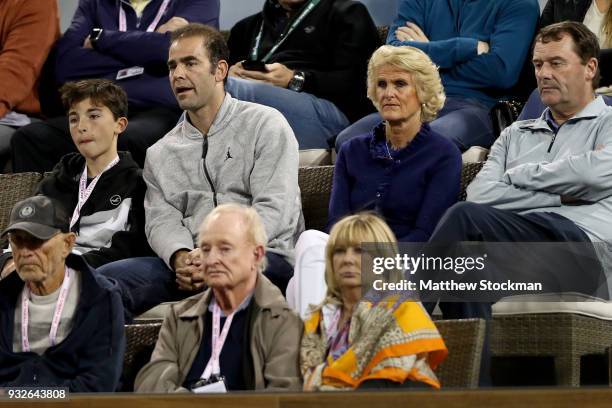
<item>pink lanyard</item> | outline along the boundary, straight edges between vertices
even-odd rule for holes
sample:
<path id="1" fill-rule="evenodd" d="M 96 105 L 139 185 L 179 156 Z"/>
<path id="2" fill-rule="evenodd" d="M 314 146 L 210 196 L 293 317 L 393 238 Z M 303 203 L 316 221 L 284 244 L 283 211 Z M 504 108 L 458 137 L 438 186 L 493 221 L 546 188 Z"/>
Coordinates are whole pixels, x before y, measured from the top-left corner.
<path id="1" fill-rule="evenodd" d="M 164 0 L 158 11 L 157 15 L 153 21 L 149 26 L 146 31 L 148 32 L 152 32 L 156 29 L 157 25 L 161 19 L 166 10 L 170 0 Z M 123 32 L 127 31 L 126 16 L 125 12 L 122 5 L 120 5 L 119 16 L 119 31 Z"/>
<path id="2" fill-rule="evenodd" d="M 59 325 L 62 312 L 67 298 L 70 285 L 71 275 L 71 269 L 66 266 L 64 280 L 62 284 L 54 312 L 49 335 L 50 343 L 53 347 L 56 343 L 57 332 Z M 22 324 L 21 328 L 22 340 L 22 352 L 30 352 L 30 346 L 28 336 L 29 314 L 29 304 L 30 290 L 26 284 L 22 293 L 22 311 Z"/>
<path id="3" fill-rule="evenodd" d="M 219 336 L 220 326 L 220 320 L 221 310 L 213 297 L 213 319 L 212 342 L 211 356 L 201 377 L 206 380 L 210 378 L 212 374 L 220 375 L 220 354 L 227 337 L 236 310 L 229 315 L 227 317 Z"/>
<path id="4" fill-rule="evenodd" d="M 76 223 L 80 216 L 81 209 L 87 201 L 94 189 L 98 181 L 103 174 L 114 166 L 119 162 L 119 157 L 117 157 L 109 163 L 100 174 L 95 177 L 90 183 L 87 187 L 87 165 L 85 168 L 81 176 L 79 184 L 79 189 L 77 206 L 75 208 L 71 219 L 69 228 L 71 229 Z"/>
<path id="5" fill-rule="evenodd" d="M 341 313 L 341 305 L 334 313 L 328 327 L 326 327 L 327 337 L 328 343 L 336 336 L 339 330 L 338 324 L 340 319 Z"/>

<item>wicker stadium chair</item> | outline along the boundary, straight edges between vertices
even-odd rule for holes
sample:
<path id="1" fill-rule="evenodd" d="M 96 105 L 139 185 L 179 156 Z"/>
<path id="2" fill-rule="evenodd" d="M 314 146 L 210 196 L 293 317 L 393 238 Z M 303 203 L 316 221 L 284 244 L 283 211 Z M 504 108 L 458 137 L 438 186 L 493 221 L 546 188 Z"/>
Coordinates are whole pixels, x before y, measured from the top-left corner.
<path id="1" fill-rule="evenodd" d="M 332 187 L 333 166 L 317 166 L 315 167 L 303 167 L 299 168 L 298 181 L 301 192 L 302 206 L 306 229 L 312 229 L 323 230 L 327 222 L 329 201 Z"/>
<path id="2" fill-rule="evenodd" d="M 482 168 L 484 162 L 475 162 L 471 163 L 463 163 L 462 167 L 461 178 L 461 187 L 460 192 L 458 198 L 459 201 L 465 201 L 467 195 L 466 191 L 467 187 Z"/>
<path id="3" fill-rule="evenodd" d="M 557 384 L 561 386 L 569 386 L 576 387 L 580 386 L 580 377 L 581 357 L 590 354 L 605 354 L 607 349 L 612 343 L 612 321 L 595 318 L 574 313 L 523 313 L 525 314 L 495 316 L 491 322 L 491 351 L 493 356 L 501 356 L 508 357 L 517 356 L 554 357 Z"/>
<path id="4" fill-rule="evenodd" d="M 299 168 L 298 180 L 301 192 L 303 213 L 305 219 L 306 229 L 315 229 L 322 230 L 325 226 L 327 222 L 328 212 L 328 208 L 332 185 L 333 171 L 333 166 L 316 166 L 314 167 L 303 167 Z M 466 188 L 480 170 L 484 162 L 478 162 L 474 163 L 464 163 L 462 167 L 461 184 L 461 188 L 458 200 L 465 200 L 466 196 Z"/>
<path id="5" fill-rule="evenodd" d="M 17 173 L 15 174 L 0 174 L 0 233 L 7 227 L 11 210 L 15 203 L 33 195 L 37 185 L 41 179 L 41 174 L 37 173 Z M 0 245 L 4 248 L 7 244 L 6 237 L 0 240 Z"/>
<path id="6" fill-rule="evenodd" d="M 125 326 L 126 338 L 126 350 L 123 362 L 122 386 L 120 391 L 133 392 L 134 381 L 139 371 L 149 360 L 158 337 L 159 331 L 161 327 L 161 323 L 154 323 L 152 324 L 131 324 Z"/>
<path id="7" fill-rule="evenodd" d="M 448 357 L 438 368 L 436 373 L 441 383 L 442 388 L 478 388 L 480 367 L 485 333 L 485 321 L 481 319 L 460 319 L 458 320 L 440 320 L 434 321 L 437 327 L 444 340 L 449 351 Z"/>

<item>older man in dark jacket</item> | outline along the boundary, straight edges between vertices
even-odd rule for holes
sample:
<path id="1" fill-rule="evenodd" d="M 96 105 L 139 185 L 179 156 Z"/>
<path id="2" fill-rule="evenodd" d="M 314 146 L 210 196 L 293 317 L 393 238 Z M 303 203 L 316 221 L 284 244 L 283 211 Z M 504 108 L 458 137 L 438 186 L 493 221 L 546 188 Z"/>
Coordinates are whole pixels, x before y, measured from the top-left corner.
<path id="1" fill-rule="evenodd" d="M 75 234 L 68 231 L 69 215 L 60 203 L 45 196 L 36 196 L 17 203 L 11 212 L 10 225 L 2 234 L 8 233 L 17 272 L 0 281 L 0 387 L 65 387 L 71 392 L 113 392 L 118 385 L 125 346 L 123 308 L 119 294 L 111 283 L 94 272 L 81 257 L 70 253 L 75 241 Z"/>

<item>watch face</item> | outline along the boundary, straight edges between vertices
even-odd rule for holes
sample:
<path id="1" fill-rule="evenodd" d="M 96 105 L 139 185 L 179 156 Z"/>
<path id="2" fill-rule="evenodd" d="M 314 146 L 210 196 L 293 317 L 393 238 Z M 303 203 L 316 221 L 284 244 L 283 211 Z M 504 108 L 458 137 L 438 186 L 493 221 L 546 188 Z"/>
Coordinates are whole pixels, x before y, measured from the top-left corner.
<path id="1" fill-rule="evenodd" d="M 293 77 L 290 81 L 288 87 L 290 89 L 294 91 L 299 92 L 302 90 L 305 80 L 305 74 L 299 71 L 296 71 Z"/>

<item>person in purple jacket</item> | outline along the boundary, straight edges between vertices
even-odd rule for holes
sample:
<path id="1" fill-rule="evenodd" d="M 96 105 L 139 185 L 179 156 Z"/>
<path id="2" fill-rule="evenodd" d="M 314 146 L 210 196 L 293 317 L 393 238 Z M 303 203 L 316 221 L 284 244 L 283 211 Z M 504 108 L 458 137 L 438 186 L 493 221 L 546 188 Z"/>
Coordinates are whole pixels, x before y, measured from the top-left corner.
<path id="1" fill-rule="evenodd" d="M 169 83 L 166 64 L 171 32 L 191 22 L 198 22 L 218 28 L 219 22 L 220 0 L 80 0 L 71 24 L 56 45 L 53 53 L 55 78 L 58 85 L 81 79 L 102 78 L 115 80 L 128 94 L 130 128 L 123 134 L 118 149 L 130 151 L 136 162 L 143 167 L 146 149 L 171 129 L 177 122 L 180 112 Z M 69 134 L 67 117 L 62 116 L 21 128 L 11 143 L 13 172 L 36 171 L 41 172 L 50 171 L 63 155 L 76 151 Z"/>
<path id="2" fill-rule="evenodd" d="M 368 66 L 367 95 L 384 119 L 371 132 L 351 139 L 340 150 L 334 170 L 333 185 L 329 207 L 329 228 L 345 216 L 364 211 L 374 211 L 387 222 L 399 242 L 427 242 L 436 225 L 446 210 L 456 202 L 460 189 L 461 168 L 462 164 L 460 151 L 450 140 L 432 130 L 429 125 L 444 104 L 445 96 L 437 68 L 424 52 L 412 47 L 396 47 L 385 45 L 373 53 Z M 304 315 L 309 303 L 319 303 L 325 295 L 324 272 L 324 250 L 328 237 L 325 233 L 311 230 L 303 233 L 296 245 L 296 266 L 293 280 L 286 291 L 289 305 Z"/>

